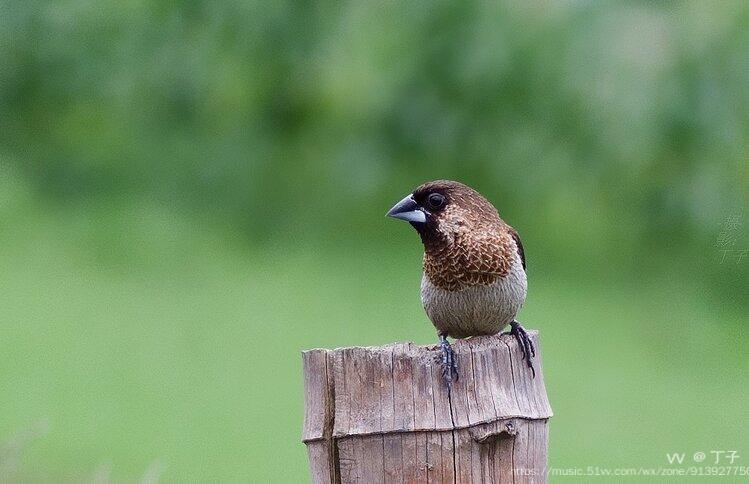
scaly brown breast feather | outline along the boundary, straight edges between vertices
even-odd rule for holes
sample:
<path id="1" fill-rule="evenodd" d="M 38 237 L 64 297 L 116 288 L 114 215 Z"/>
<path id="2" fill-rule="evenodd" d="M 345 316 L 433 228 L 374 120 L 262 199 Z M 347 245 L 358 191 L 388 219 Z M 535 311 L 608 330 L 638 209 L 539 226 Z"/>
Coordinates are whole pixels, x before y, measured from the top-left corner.
<path id="1" fill-rule="evenodd" d="M 452 243 L 438 247 L 429 248 L 425 251 L 423 264 L 425 273 L 434 285 L 445 290 L 454 291 L 467 287 L 479 285 L 489 285 L 495 282 L 498 278 L 506 276 L 509 272 L 515 245 L 510 234 L 505 231 L 483 231 L 476 233 L 463 233 L 456 236 Z"/>

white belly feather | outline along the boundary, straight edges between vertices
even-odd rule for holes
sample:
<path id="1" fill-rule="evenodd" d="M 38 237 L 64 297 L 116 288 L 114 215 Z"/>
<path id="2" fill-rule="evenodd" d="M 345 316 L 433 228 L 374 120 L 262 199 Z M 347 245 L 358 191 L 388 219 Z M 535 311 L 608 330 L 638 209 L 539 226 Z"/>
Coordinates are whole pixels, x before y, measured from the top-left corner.
<path id="1" fill-rule="evenodd" d="M 423 305 L 428 316 L 438 330 L 447 332 L 450 336 L 458 338 L 483 334 L 496 334 L 513 320 L 524 303 L 527 292 L 527 279 L 519 257 L 516 254 L 508 274 L 489 285 L 475 285 L 456 291 L 448 291 L 433 285 L 426 274 L 422 275 L 421 296 Z"/>

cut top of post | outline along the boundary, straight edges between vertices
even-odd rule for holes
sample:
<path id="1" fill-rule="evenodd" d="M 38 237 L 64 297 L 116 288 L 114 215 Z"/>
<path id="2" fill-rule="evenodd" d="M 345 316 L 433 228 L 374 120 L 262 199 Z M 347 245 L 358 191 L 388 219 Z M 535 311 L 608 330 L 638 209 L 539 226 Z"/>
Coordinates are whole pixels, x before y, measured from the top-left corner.
<path id="1" fill-rule="evenodd" d="M 331 350 L 316 349 L 303 352 L 305 384 L 305 418 L 303 434 L 303 442 L 349 436 L 399 432 L 452 430 L 473 427 L 511 418 L 546 419 L 553 415 L 545 389 L 540 353 L 532 360 L 537 372 L 535 379 L 522 357 L 522 353 L 515 339 L 507 334 L 457 340 L 453 345 L 459 367 L 459 379 L 452 383 L 450 391 L 442 374 L 438 347 L 399 343 L 378 347 L 354 347 Z M 538 349 L 538 332 L 528 332 Z"/>

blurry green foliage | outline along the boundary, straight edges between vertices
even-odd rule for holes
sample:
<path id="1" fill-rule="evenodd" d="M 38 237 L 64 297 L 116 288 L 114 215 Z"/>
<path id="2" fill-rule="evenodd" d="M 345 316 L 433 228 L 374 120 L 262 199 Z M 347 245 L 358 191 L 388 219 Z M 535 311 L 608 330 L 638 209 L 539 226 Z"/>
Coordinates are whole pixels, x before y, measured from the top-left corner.
<path id="1" fill-rule="evenodd" d="M 587 213 L 629 244 L 676 231 L 679 237 L 715 232 L 716 221 L 748 200 L 747 131 L 749 124 L 749 8 L 745 2 L 620 3 L 610 2 L 350 2 L 138 2 L 31 2 L 3 4 L 0 44 L 0 140 L 4 154 L 38 184 L 42 193 L 57 200 L 146 197 L 225 218 L 256 240 L 292 231 L 351 226 L 367 228 L 366 215 L 381 215 L 386 206 L 371 203 L 380 195 L 396 196 L 425 179 L 454 177 L 478 187 L 516 220 L 562 219 L 562 225 Z"/>

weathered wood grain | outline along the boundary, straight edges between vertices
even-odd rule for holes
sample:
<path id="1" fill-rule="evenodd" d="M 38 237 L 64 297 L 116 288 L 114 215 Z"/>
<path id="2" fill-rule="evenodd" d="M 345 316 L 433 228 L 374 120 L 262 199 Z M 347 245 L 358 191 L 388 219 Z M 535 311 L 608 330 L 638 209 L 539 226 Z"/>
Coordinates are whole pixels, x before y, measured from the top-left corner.
<path id="1" fill-rule="evenodd" d="M 335 482 L 339 480 L 336 458 L 336 447 L 332 437 L 334 385 L 330 366 L 331 360 L 331 351 L 322 349 L 317 349 L 302 352 L 305 387 L 305 414 L 303 432 L 303 440 L 307 445 L 311 474 L 313 482 Z"/>
<path id="2" fill-rule="evenodd" d="M 437 346 L 418 346 L 411 343 L 399 343 L 378 347 L 355 347 L 332 350 L 317 349 L 304 352 L 305 410 L 303 440 L 307 445 L 313 482 L 424 482 L 484 482 L 501 483 L 546 482 L 545 471 L 547 461 L 548 420 L 552 415 L 545 388 L 537 332 L 529 332 L 539 352 L 534 362 L 537 376 L 533 379 L 514 338 L 500 335 L 471 338 L 454 342 L 460 374 L 449 390 L 443 378 Z"/>

